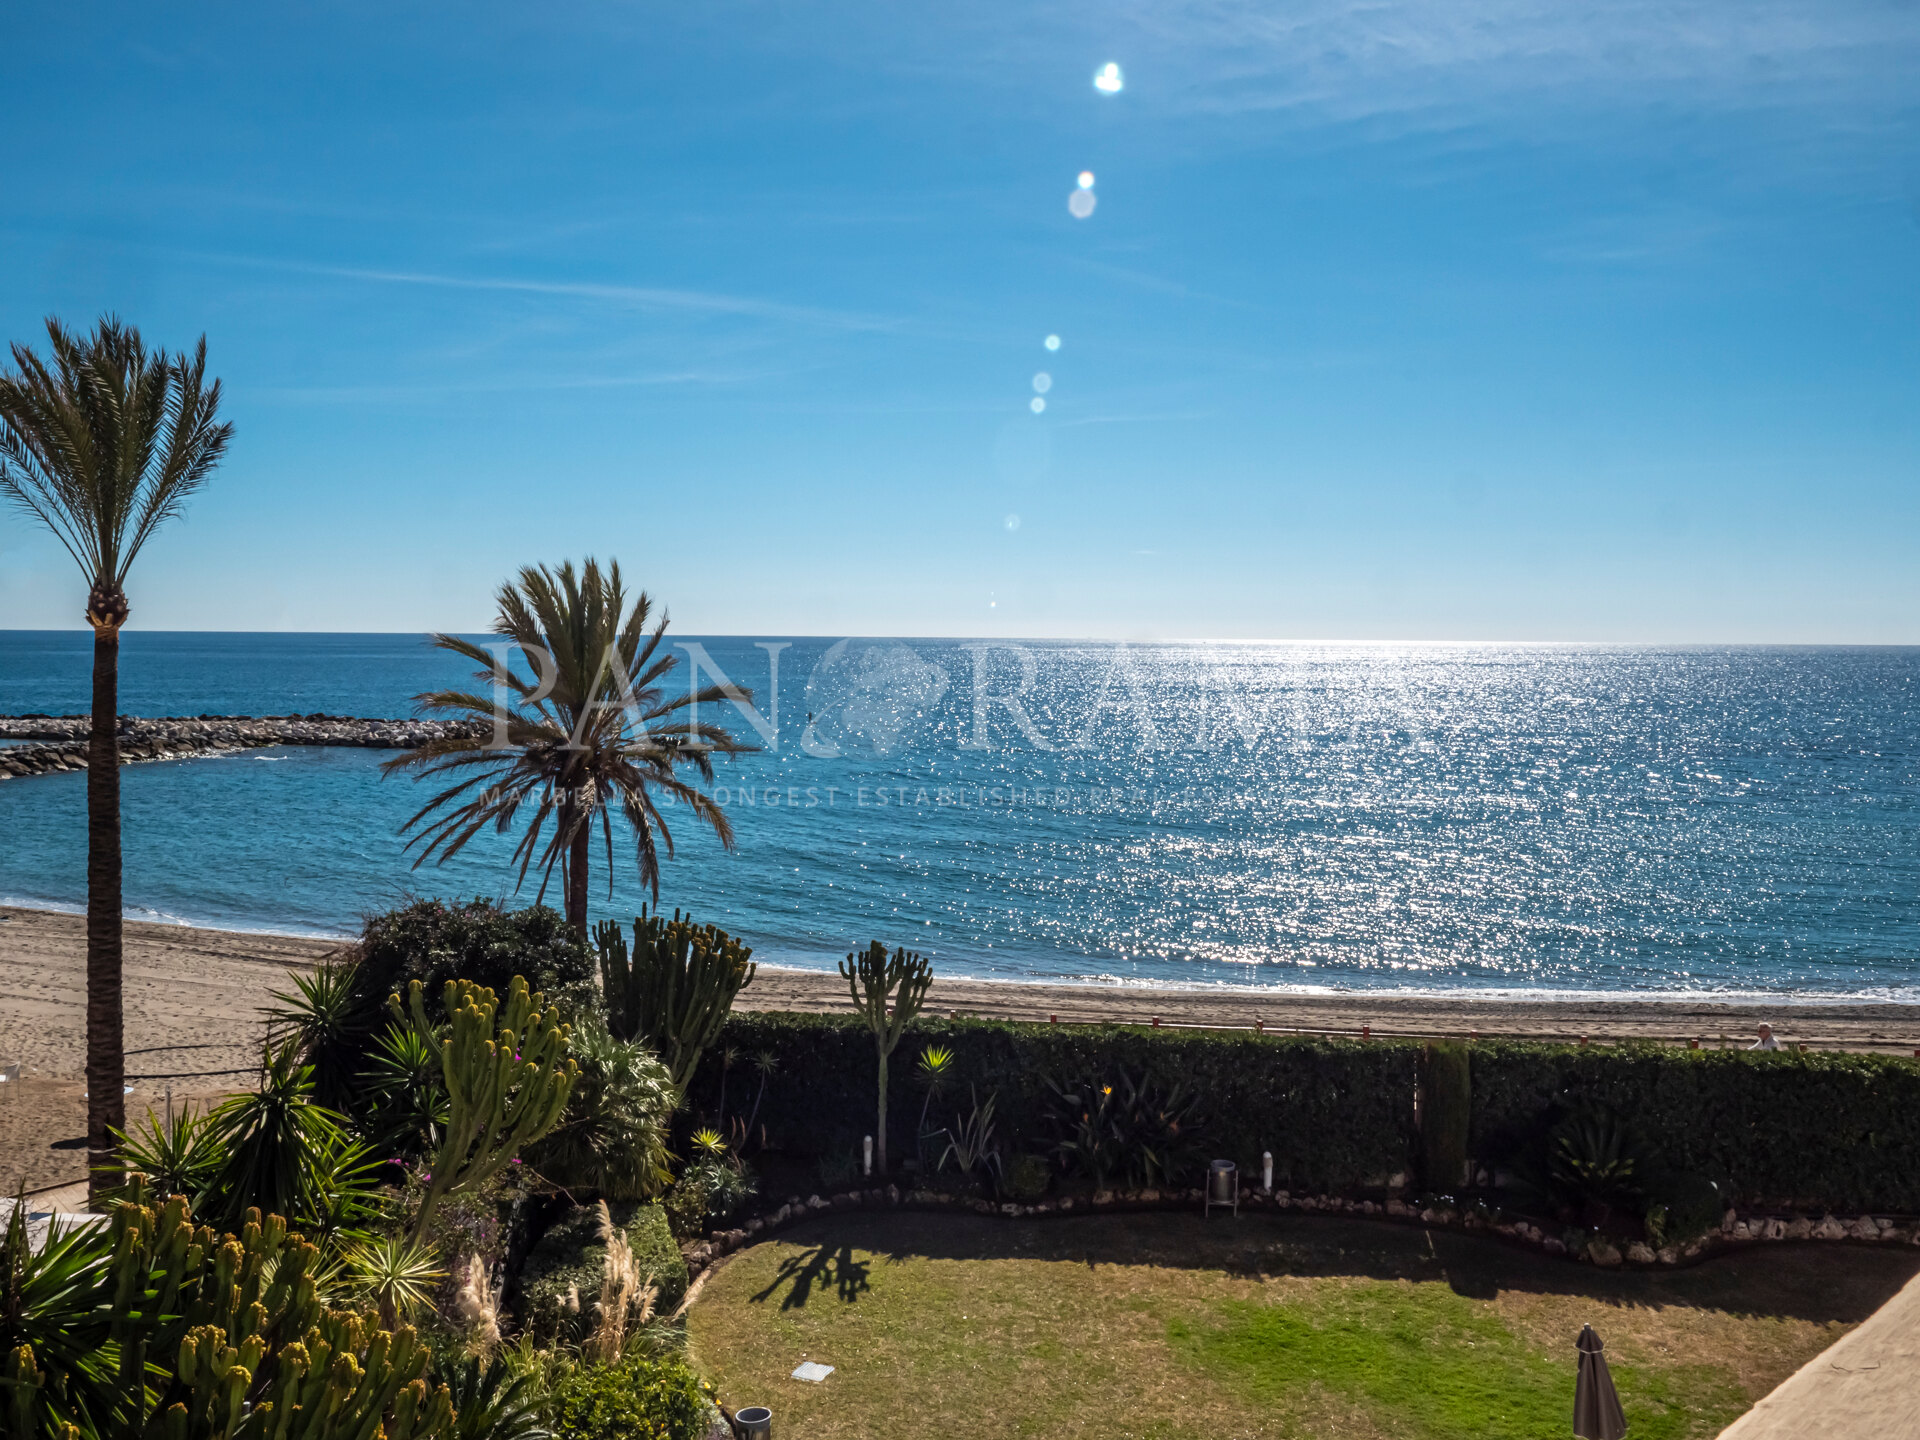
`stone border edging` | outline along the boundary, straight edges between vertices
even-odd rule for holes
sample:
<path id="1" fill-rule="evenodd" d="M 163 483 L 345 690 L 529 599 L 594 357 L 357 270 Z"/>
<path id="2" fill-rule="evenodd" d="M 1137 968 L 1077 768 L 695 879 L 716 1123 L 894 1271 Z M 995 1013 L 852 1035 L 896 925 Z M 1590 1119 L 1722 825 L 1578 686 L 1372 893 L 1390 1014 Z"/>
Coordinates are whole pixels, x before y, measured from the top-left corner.
<path id="1" fill-rule="evenodd" d="M 1580 1226 L 1554 1236 L 1528 1220 L 1496 1220 L 1476 1207 L 1417 1208 L 1395 1197 L 1382 1202 L 1323 1195 L 1293 1197 L 1288 1191 L 1241 1190 L 1241 1209 L 1269 1213 L 1324 1213 L 1418 1225 L 1498 1238 L 1571 1262 L 1589 1262 L 1603 1268 L 1658 1269 L 1690 1264 L 1762 1243 L 1805 1240 L 1920 1244 L 1920 1223 L 1862 1215 L 1846 1221 L 1827 1213 L 1817 1222 L 1805 1217 L 1755 1214 L 1743 1219 L 1730 1209 L 1719 1229 L 1682 1246 L 1653 1247 L 1637 1241 L 1623 1251 L 1591 1232 L 1575 1247 L 1567 1242 Z M 929 1190 L 903 1190 L 891 1185 L 790 1201 L 703 1240 L 681 1244 L 691 1283 L 721 1259 L 754 1240 L 799 1221 L 829 1212 L 868 1208 L 909 1209 L 1026 1219 L 1118 1212 L 1187 1211 L 1205 1201 L 1201 1189 L 1108 1191 L 1025 1204 L 955 1196 Z"/>

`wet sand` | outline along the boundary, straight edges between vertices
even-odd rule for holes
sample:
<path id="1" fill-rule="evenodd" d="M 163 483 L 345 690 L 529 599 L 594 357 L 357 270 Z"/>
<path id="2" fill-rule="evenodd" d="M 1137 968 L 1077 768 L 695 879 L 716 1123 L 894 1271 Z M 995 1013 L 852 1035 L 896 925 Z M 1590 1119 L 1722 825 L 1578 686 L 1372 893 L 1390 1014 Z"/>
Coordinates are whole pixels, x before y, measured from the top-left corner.
<path id="1" fill-rule="evenodd" d="M 1817 1047 L 1910 1054 L 1920 1047 L 1920 1006 L 1603 999 L 1544 1000 L 1361 992 L 1327 995 L 1088 984 L 1032 984 L 936 979 L 927 1009 L 987 1018 L 1075 1023 L 1130 1022 L 1327 1034 L 1436 1037 L 1501 1036 L 1602 1043 L 1629 1038 L 1743 1045 L 1765 1019 L 1785 1041 Z M 162 1105 L 169 1086 L 176 1104 L 245 1089 L 265 1028 L 262 1011 L 291 969 L 309 966 L 343 942 L 127 922 L 125 1009 L 131 1118 Z M 84 1149 L 56 1148 L 84 1136 L 84 919 L 79 916 L 0 906 L 0 1065 L 21 1064 L 23 1076 L 0 1093 L 0 1190 L 37 1189 L 84 1178 Z M 762 968 L 740 998 L 741 1009 L 826 1012 L 851 1010 L 845 983 L 835 974 Z"/>

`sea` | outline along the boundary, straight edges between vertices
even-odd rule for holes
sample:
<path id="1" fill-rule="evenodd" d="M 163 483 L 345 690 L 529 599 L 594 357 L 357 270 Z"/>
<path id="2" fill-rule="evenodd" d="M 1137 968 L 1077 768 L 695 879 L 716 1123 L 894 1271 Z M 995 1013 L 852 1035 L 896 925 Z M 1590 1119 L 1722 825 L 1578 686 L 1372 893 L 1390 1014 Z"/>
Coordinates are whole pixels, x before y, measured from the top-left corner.
<path id="1" fill-rule="evenodd" d="M 659 903 L 738 933 L 767 962 L 823 969 L 874 938 L 929 955 L 938 973 L 1013 981 L 1562 995 L 1706 995 L 1920 1000 L 1920 649 L 1449 644 L 1165 643 L 669 636 L 673 687 L 726 684 L 741 698 L 700 710 L 758 748 L 719 762 L 710 792 L 734 829 L 730 850 L 685 808 L 667 810 L 674 855 L 664 862 Z M 519 883 L 508 837 L 485 835 L 448 864 L 416 866 L 404 827 L 431 791 L 379 772 L 382 751 L 279 748 L 126 768 L 124 775 L 125 894 L 132 918 L 317 935 L 350 935 L 368 915 L 420 896 L 539 899 L 538 872 Z M 483 683 L 423 635 L 130 633 L 122 641 L 123 713 L 408 716 L 422 691 Z M 78 909 L 85 896 L 84 776 L 66 774 L 0 783 L 0 901 Z M 84 632 L 0 632 L 0 713 L 84 713 L 92 638 Z M 595 842 L 593 917 L 629 918 L 654 898 L 639 885 L 631 839 L 616 823 L 612 860 Z"/>

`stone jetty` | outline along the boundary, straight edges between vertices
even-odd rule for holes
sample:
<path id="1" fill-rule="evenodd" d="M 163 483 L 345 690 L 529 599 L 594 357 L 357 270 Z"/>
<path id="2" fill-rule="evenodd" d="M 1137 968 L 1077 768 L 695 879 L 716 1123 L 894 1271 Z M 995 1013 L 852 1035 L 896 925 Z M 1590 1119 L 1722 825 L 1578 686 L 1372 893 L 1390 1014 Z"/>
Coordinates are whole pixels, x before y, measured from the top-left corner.
<path id="1" fill-rule="evenodd" d="M 385 749 L 410 749 L 447 735 L 474 731 L 468 722 L 310 715 L 277 716 L 121 717 L 118 724 L 121 763 L 181 759 L 210 754 L 280 746 L 338 746 Z M 0 715 L 0 741 L 35 742 L 0 745 L 0 780 L 85 769 L 90 722 L 87 716 Z"/>

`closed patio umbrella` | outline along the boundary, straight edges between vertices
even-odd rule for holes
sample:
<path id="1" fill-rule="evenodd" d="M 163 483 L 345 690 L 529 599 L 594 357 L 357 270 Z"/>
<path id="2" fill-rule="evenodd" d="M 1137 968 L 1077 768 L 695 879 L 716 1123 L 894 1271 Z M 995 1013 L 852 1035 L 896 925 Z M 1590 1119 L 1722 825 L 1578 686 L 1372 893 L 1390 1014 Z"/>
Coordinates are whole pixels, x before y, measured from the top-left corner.
<path id="1" fill-rule="evenodd" d="M 1620 1440 L 1627 1434 L 1627 1424 L 1603 1352 L 1603 1343 L 1590 1326 L 1584 1325 L 1576 1342 L 1578 1362 L 1574 1408 L 1573 1434 L 1586 1440 Z"/>

